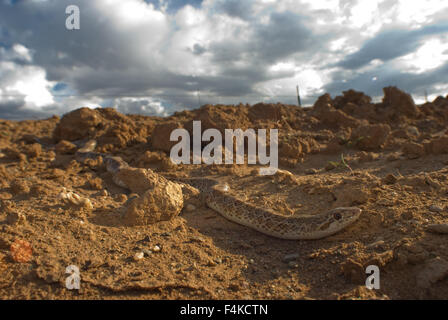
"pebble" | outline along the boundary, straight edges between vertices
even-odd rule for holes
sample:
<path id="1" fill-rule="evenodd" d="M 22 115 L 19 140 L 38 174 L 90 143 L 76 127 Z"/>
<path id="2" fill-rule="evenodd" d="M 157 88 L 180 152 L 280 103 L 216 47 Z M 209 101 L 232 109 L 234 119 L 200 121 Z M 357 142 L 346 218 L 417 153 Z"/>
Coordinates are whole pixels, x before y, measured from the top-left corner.
<path id="1" fill-rule="evenodd" d="M 296 260 L 300 257 L 298 253 L 293 253 L 295 254 L 289 254 L 284 256 L 283 259 L 284 262 L 290 262 Z"/>
<path id="2" fill-rule="evenodd" d="M 134 260 L 137 261 L 138 261 L 144 258 L 144 252 L 139 252 L 134 255 Z"/>
<path id="3" fill-rule="evenodd" d="M 427 227 L 427 230 L 430 232 L 441 234 L 448 234 L 448 224 L 432 224 Z"/>
<path id="4" fill-rule="evenodd" d="M 191 204 L 187 204 L 186 209 L 187 212 L 191 212 L 197 209 L 196 208 L 195 206 Z"/>
<path id="5" fill-rule="evenodd" d="M 398 178 L 392 174 L 388 174 L 385 178 L 383 178 L 382 182 L 385 184 L 391 185 L 396 183 L 398 180 Z"/>
<path id="6" fill-rule="evenodd" d="M 205 242 L 205 239 L 202 238 L 198 236 L 193 236 L 191 237 L 190 238 L 190 242 L 194 242 L 201 243 Z"/>
<path id="7" fill-rule="evenodd" d="M 90 199 L 87 198 L 83 198 L 80 202 L 81 206 L 87 209 L 88 209 L 92 210 L 94 207 Z"/>
<path id="8" fill-rule="evenodd" d="M 309 175 L 313 175 L 318 173 L 318 170 L 317 170 L 313 168 L 312 169 L 308 169 L 304 172 Z"/>
<path id="9" fill-rule="evenodd" d="M 407 126 L 407 132 L 412 135 L 417 136 L 421 135 L 420 134 L 420 133 L 417 127 L 413 126 L 409 126 L 408 128 Z"/>
<path id="10" fill-rule="evenodd" d="M 152 249 L 151 251 L 154 252 L 160 252 L 161 251 L 161 247 L 157 245 L 155 245 Z"/>
<path id="11" fill-rule="evenodd" d="M 437 205 L 431 205 L 429 208 L 429 210 L 433 212 L 437 212 L 439 213 L 444 211 L 444 210 L 441 206 Z"/>
<path id="12" fill-rule="evenodd" d="M 298 268 L 298 264 L 294 261 L 290 261 L 288 264 L 289 267 L 292 268 Z"/>
<path id="13" fill-rule="evenodd" d="M 152 251 L 147 249 L 144 249 L 143 252 L 146 256 L 150 256 L 152 253 Z"/>
<path id="14" fill-rule="evenodd" d="M 375 248 L 383 246 L 385 243 L 386 242 L 382 240 L 378 240 L 380 241 L 377 241 L 368 245 L 367 244 L 367 248 Z"/>

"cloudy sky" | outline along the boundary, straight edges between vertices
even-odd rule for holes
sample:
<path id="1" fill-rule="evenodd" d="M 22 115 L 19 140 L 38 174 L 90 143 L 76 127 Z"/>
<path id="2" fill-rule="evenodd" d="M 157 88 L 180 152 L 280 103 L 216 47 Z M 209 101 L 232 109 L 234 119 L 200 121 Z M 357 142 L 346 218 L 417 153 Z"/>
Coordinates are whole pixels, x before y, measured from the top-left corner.
<path id="1" fill-rule="evenodd" d="M 448 0 L 438 0 L 192 0 L 0 0 L 0 118 L 16 119 L 37 118 L 60 114 L 79 107 L 114 107 L 124 113 L 138 113 L 152 115 L 166 115 L 178 110 L 194 108 L 206 103 L 251 103 L 262 101 L 296 103 L 296 85 L 300 84 L 302 100 L 311 105 L 319 95 L 328 92 L 335 96 L 350 88 L 363 91 L 379 100 L 384 86 L 395 85 L 411 93 L 418 102 L 423 102 L 426 90 L 430 99 L 448 94 Z M 66 30 L 66 8 L 76 4 L 80 10 L 80 30 Z"/>

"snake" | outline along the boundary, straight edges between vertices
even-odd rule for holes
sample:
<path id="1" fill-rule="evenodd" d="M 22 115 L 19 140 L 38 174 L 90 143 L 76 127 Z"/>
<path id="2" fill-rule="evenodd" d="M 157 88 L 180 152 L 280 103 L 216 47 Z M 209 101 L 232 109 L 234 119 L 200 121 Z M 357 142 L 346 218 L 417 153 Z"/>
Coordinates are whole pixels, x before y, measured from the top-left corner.
<path id="1" fill-rule="evenodd" d="M 361 209 L 357 207 L 341 207 L 311 215 L 303 215 L 291 217 L 280 215 L 268 208 L 260 207 L 244 201 L 233 195 L 228 184 L 224 183 L 212 178 L 200 177 L 202 178 L 187 178 L 178 179 L 177 183 L 186 183 L 199 190 L 202 197 L 208 207 L 221 215 L 228 220 L 250 228 L 269 236 L 280 239 L 293 240 L 315 240 L 324 238 L 335 234 L 356 222 L 362 213 Z M 114 183 L 122 187 L 127 188 L 126 184 L 117 177 L 117 173 L 126 168 L 132 168 L 129 164 L 120 157 L 106 154 L 93 152 L 96 146 L 96 140 L 90 140 L 82 148 L 77 151 L 76 156 L 81 159 L 102 157 L 107 170 L 111 173 Z"/>

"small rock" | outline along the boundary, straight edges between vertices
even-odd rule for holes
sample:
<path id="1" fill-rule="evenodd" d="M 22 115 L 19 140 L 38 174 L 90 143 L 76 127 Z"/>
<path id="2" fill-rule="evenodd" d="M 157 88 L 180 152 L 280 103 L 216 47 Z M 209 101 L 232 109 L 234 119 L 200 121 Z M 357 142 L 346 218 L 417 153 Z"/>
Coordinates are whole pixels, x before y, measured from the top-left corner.
<path id="1" fill-rule="evenodd" d="M 367 244 L 367 248 L 377 248 L 382 246 L 386 243 L 384 242 L 386 241 L 381 240 L 377 241 L 368 245 Z"/>
<path id="2" fill-rule="evenodd" d="M 398 178 L 391 174 L 389 174 L 384 178 L 383 177 L 382 182 L 385 184 L 390 185 L 395 184 L 398 180 Z"/>
<path id="3" fill-rule="evenodd" d="M 294 174 L 289 171 L 285 170 L 278 169 L 274 176 L 277 181 L 282 182 L 294 182 Z"/>
<path id="4" fill-rule="evenodd" d="M 196 208 L 195 206 L 191 204 L 187 204 L 186 208 L 185 208 L 187 212 L 191 212 L 197 209 Z"/>
<path id="5" fill-rule="evenodd" d="M 297 253 L 293 253 L 295 254 L 289 254 L 284 256 L 283 259 L 284 262 L 290 262 L 298 259 L 301 256 Z"/>
<path id="6" fill-rule="evenodd" d="M 92 210 L 94 207 L 91 201 L 89 200 L 91 199 L 85 198 L 81 198 L 80 201 L 80 206 L 87 209 Z"/>
<path id="7" fill-rule="evenodd" d="M 417 136 L 417 138 L 420 134 L 420 133 L 417 127 L 413 126 L 409 126 L 409 128 L 408 126 L 406 130 L 410 135 Z"/>
<path id="8" fill-rule="evenodd" d="M 427 227 L 427 231 L 434 233 L 443 234 L 448 234 L 448 224 L 432 224 Z"/>
<path id="9" fill-rule="evenodd" d="M 192 242 L 202 243 L 205 242 L 205 239 L 204 239 L 200 237 L 195 236 L 191 236 L 189 241 Z"/>
<path id="10" fill-rule="evenodd" d="M 159 245 L 155 245 L 152 249 L 153 252 L 160 252 L 161 251 L 161 247 Z"/>
<path id="11" fill-rule="evenodd" d="M 10 249 L 11 255 L 14 261 L 16 262 L 23 263 L 27 263 L 31 260 L 33 252 L 33 249 L 31 245 L 28 241 L 19 239 L 17 239 L 11 244 Z"/>
<path id="12" fill-rule="evenodd" d="M 144 255 L 149 256 L 152 254 L 152 251 L 147 249 L 143 249 L 143 251 Z"/>
<path id="13" fill-rule="evenodd" d="M 137 261 L 138 261 L 144 258 L 144 252 L 139 252 L 134 255 L 134 260 Z"/>
<path id="14" fill-rule="evenodd" d="M 92 203 L 89 198 L 85 198 L 73 192 L 68 192 L 65 187 L 63 187 L 63 191 L 60 193 L 59 197 L 64 201 L 73 205 L 85 208 L 90 210 L 94 208 Z"/>
<path id="15" fill-rule="evenodd" d="M 125 223 L 132 226 L 153 224 L 162 221 L 168 221 L 179 215 L 184 205 L 182 189 L 181 185 L 170 181 L 154 172 L 150 169 L 124 168 L 115 174 L 115 180 L 119 180 L 133 192 L 140 194 L 140 197 L 130 202 L 126 209 L 125 217 Z"/>
<path id="16" fill-rule="evenodd" d="M 288 264 L 289 267 L 292 268 L 297 268 L 298 266 L 298 264 L 294 261 L 290 261 Z"/>
<path id="17" fill-rule="evenodd" d="M 437 212 L 439 213 L 444 211 L 444 208 L 440 207 L 442 206 L 436 205 L 431 205 L 429 208 L 429 210 L 433 212 Z"/>
<path id="18" fill-rule="evenodd" d="M 313 168 L 309 169 L 308 169 L 304 172 L 308 175 L 313 175 L 318 173 L 318 170 L 317 170 Z"/>
<path id="19" fill-rule="evenodd" d="M 97 145 L 97 141 L 92 139 L 87 142 L 86 142 L 84 146 L 77 151 L 81 153 L 93 152 L 95 149 Z"/>

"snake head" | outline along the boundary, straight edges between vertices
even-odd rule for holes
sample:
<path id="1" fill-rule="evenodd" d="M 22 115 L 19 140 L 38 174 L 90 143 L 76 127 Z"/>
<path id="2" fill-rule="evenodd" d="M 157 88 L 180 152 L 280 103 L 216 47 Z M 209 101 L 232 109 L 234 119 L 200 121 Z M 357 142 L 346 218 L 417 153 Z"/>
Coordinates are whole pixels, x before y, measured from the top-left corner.
<path id="1" fill-rule="evenodd" d="M 362 211 L 362 210 L 356 207 L 348 207 L 346 208 L 337 208 L 329 211 L 324 214 L 326 218 L 324 223 L 322 223 L 319 227 L 320 234 L 331 235 L 338 232 L 358 219 Z"/>

